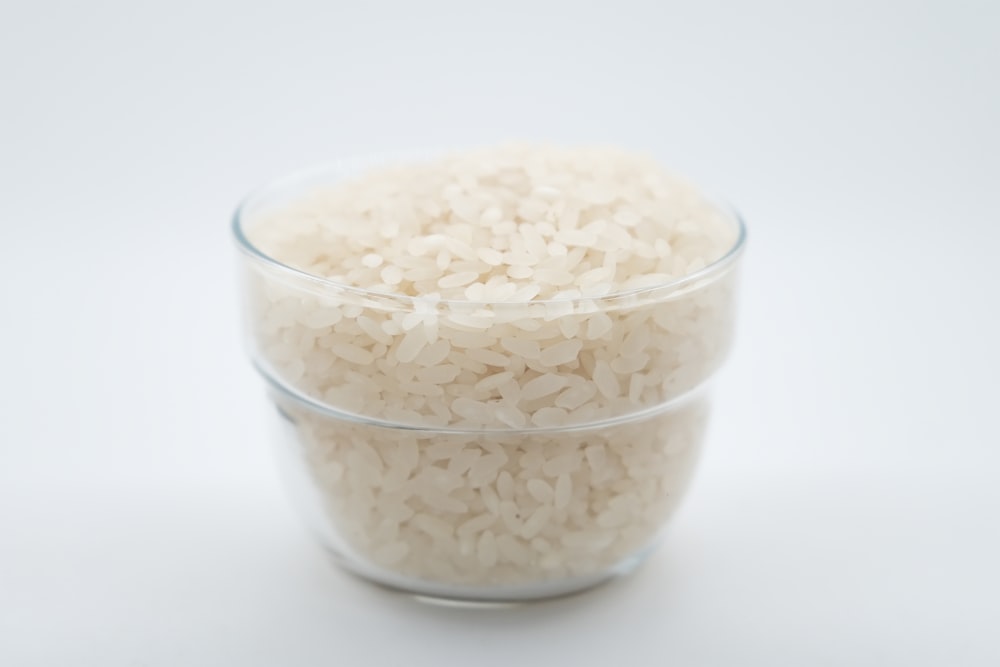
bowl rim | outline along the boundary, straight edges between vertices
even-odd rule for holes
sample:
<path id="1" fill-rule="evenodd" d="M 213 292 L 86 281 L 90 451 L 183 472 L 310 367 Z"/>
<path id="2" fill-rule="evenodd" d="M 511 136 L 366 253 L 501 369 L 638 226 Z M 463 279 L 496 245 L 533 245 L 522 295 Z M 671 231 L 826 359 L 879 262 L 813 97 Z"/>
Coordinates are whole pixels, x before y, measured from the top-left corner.
<path id="1" fill-rule="evenodd" d="M 663 283 L 617 291 L 595 296 L 571 296 L 523 301 L 477 301 L 465 299 L 441 298 L 370 289 L 328 279 L 285 264 L 258 248 L 248 237 L 245 224 L 251 210 L 268 195 L 276 191 L 298 187 L 303 192 L 308 191 L 310 182 L 322 176 L 337 174 L 342 178 L 357 173 L 359 168 L 388 164 L 383 157 L 336 160 L 296 170 L 272 180 L 254 189 L 242 199 L 232 216 L 231 230 L 238 248 L 244 256 L 276 272 L 283 277 L 315 286 L 325 291 L 353 295 L 357 297 L 407 305 L 419 305 L 460 310 L 572 304 L 576 306 L 584 303 L 591 307 L 639 298 L 661 300 L 720 278 L 734 265 L 744 251 L 747 240 L 746 224 L 736 208 L 726 201 L 697 190 L 709 203 L 723 213 L 736 232 L 732 245 L 719 257 L 696 271 Z M 319 182 L 310 184 L 314 187 L 320 186 Z M 329 184 L 336 182 L 332 177 Z"/>

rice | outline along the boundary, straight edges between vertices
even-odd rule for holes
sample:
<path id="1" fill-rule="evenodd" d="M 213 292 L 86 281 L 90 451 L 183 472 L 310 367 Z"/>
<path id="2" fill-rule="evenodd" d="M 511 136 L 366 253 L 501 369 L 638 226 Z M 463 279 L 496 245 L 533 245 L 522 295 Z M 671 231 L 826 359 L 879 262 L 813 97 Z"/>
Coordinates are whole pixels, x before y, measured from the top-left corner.
<path id="1" fill-rule="evenodd" d="M 528 583 L 571 576 L 607 568 L 652 543 L 685 491 L 698 455 L 708 408 L 703 400 L 692 401 L 677 410 L 614 426 L 558 433 L 500 434 L 417 433 L 412 440 L 418 457 L 415 464 L 393 454 L 400 446 L 398 430 L 323 417 L 284 398 L 278 398 L 284 412 L 293 420 L 296 437 L 304 448 L 304 459 L 321 493 L 323 507 L 336 531 L 339 551 L 392 570 L 395 574 L 443 583 L 485 586 Z M 474 458 L 463 463 L 464 472 L 448 471 L 440 447 Z M 379 474 L 358 449 L 364 442 L 386 458 L 386 468 Z M 402 494 L 378 482 L 380 478 L 409 477 L 411 486 Z M 640 483 L 627 471 L 638 466 L 653 483 L 644 497 L 638 494 Z M 430 562 L 445 559 L 452 569 L 447 577 L 436 576 Z M 475 545 L 477 558 L 467 558 L 460 547 L 462 538 Z M 504 452 L 503 458 L 484 449 L 485 439 Z M 545 462 L 540 470 L 532 465 L 532 455 Z M 433 537 L 435 546 L 421 541 L 421 535 Z M 441 473 L 439 478 L 424 475 L 429 469 Z M 544 538 L 540 549 L 534 538 Z"/>
<path id="2" fill-rule="evenodd" d="M 247 311 L 258 367 L 281 387 L 276 399 L 293 424 L 336 536 L 337 550 L 401 576 L 456 585 L 492 586 L 573 577 L 606 570 L 652 541 L 685 488 L 699 447 L 705 416 L 704 399 L 672 404 L 704 383 L 721 363 L 731 340 L 735 272 L 691 275 L 723 257 L 736 244 L 736 227 L 726 214 L 652 160 L 613 149 L 570 149 L 515 145 L 444 157 L 424 164 L 383 168 L 268 209 L 245 225 L 250 244 L 279 263 L 246 262 Z M 306 406 L 316 400 L 330 413 Z"/>
<path id="3" fill-rule="evenodd" d="M 470 390 L 460 395 L 482 401 L 500 398 L 500 387 L 484 381 L 499 370 L 513 372 L 521 390 L 540 374 L 583 380 L 600 389 L 591 405 L 621 414 L 623 397 L 636 413 L 681 395 L 711 375 L 729 347 L 735 277 L 732 271 L 662 293 L 655 286 L 683 277 L 694 258 L 710 264 L 733 246 L 735 232 L 729 220 L 684 183 L 618 153 L 542 151 L 537 161 L 549 168 L 534 177 L 543 182 L 561 183 L 562 199 L 546 200 L 547 211 L 540 221 L 507 220 L 484 229 L 457 217 L 435 187 L 467 167 L 480 174 L 479 161 L 462 157 L 416 168 L 379 173 L 314 194 L 282 210 L 259 217 L 247 230 L 259 250 L 303 272 L 388 295 L 381 297 L 291 279 L 273 266 L 249 265 L 247 276 L 249 321 L 263 371 L 308 396 L 329 402 L 332 387 L 347 401 L 330 407 L 382 420 L 404 408 L 417 413 L 412 426 L 440 417 L 428 402 L 415 409 L 404 405 L 413 391 L 399 373 L 447 364 L 470 371 Z M 604 154 L 607 172 L 616 173 L 621 192 L 614 205 L 587 206 L 574 197 L 566 173 L 582 172 Z M 513 405 L 529 423 L 542 407 L 580 408 L 572 399 L 588 391 L 564 382 L 572 390 L 561 403 L 535 403 L 533 387 Z M 503 414 L 481 410 L 475 418 L 451 409 L 450 425 L 480 419 L 479 428 L 504 428 L 521 419 L 509 409 Z M 601 249 L 597 241 L 622 210 L 639 219 L 633 226 L 614 225 L 615 238 L 626 233 L 634 248 Z M 481 176 L 482 197 L 510 216 L 519 193 L 503 191 Z M 549 245 L 516 250 L 533 237 L 526 229 L 546 238 L 559 238 L 573 249 L 568 255 L 549 254 Z M 385 238 L 378 232 L 390 211 L 410 211 L 395 237 Z M 399 201 L 371 204 L 378 182 L 393 177 Z M 480 161 L 506 165 L 524 152 L 508 148 Z M 450 253 L 478 243 L 466 271 Z M 299 363 L 302 358 L 334 354 L 333 364 Z M 411 281 L 413 260 L 431 262 L 419 270 L 426 279 Z M 435 202 L 439 217 L 420 217 L 428 201 Z M 600 297 L 630 289 L 641 290 L 604 303 Z M 569 415 L 570 422 L 586 423 L 592 410 Z M 499 237 L 493 230 L 509 221 L 513 230 Z M 352 371 L 367 378 L 366 387 L 348 377 Z M 636 373 L 655 380 L 639 384 L 631 379 Z M 481 304 L 464 300 L 472 287 Z M 649 193 L 630 184 L 649 182 Z M 308 217 L 312 225 L 287 224 Z M 570 168 L 578 157 L 585 166 Z M 525 176 L 524 192 L 532 192 Z"/>

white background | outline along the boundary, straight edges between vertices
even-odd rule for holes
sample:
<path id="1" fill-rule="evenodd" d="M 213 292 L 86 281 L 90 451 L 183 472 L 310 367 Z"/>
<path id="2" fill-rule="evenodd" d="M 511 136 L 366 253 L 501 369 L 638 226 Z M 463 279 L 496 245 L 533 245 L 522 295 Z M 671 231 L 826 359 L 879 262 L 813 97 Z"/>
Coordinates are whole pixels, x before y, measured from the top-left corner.
<path id="1" fill-rule="evenodd" d="M 687 665 L 1000 665 L 999 421 L 1000 245 L 1000 4 L 993 2 L 777 2 L 367 3 L 330 0 L 321 3 L 187 2 L 5 2 L 0 9 L 0 338 L 3 342 L 0 435 L 0 665 Z M 612 142 L 651 152 L 736 202 L 750 224 L 739 345 L 718 383 L 714 427 L 700 474 L 661 551 L 635 576 L 582 596 L 515 609 L 473 612 L 433 607 L 371 587 L 332 569 L 298 523 L 277 482 L 264 426 L 270 412 L 240 347 L 229 214 L 249 188 L 299 166 L 363 153 L 488 143 L 513 138 Z"/>

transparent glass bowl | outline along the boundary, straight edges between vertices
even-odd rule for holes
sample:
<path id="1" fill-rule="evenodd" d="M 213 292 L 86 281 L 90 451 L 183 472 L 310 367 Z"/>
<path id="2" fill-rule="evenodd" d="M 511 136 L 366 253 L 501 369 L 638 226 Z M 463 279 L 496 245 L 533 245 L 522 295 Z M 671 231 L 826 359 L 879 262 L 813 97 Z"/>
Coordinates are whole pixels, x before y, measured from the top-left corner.
<path id="1" fill-rule="evenodd" d="M 746 237 L 741 220 L 732 213 L 733 243 L 726 255 L 681 280 L 601 297 L 510 303 L 429 300 L 359 289 L 306 274 L 269 257 L 252 242 L 254 222 L 320 185 L 334 183 L 355 171 L 341 166 L 310 170 L 274 183 L 251 196 L 237 211 L 233 228 L 241 252 L 245 320 L 252 360 L 268 384 L 277 410 L 277 441 L 289 486 L 317 535 L 342 566 L 377 583 L 426 596 L 481 601 L 512 601 L 549 597 L 584 589 L 634 567 L 649 552 L 687 487 L 702 443 L 708 412 L 707 383 L 726 357 L 732 336 L 737 264 Z"/>

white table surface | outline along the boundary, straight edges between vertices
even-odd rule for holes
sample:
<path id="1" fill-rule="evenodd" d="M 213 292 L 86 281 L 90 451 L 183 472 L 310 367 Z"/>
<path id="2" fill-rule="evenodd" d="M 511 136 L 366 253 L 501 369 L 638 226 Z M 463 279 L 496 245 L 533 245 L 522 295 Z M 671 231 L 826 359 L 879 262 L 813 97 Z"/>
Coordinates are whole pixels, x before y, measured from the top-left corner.
<path id="1" fill-rule="evenodd" d="M 1000 296 L 998 186 L 1000 182 L 1000 4 L 993 2 L 583 3 L 158 3 L 7 3 L 0 11 L 0 300 L 3 343 L 0 436 L 0 665 L 226 665 L 1000 665 L 1000 453 Z M 509 138 L 612 142 L 650 151 L 734 200 L 751 225 L 738 345 L 717 385 L 714 424 L 699 476 L 662 549 L 636 575 L 582 596 L 513 609 L 474 612 L 431 606 L 373 588 L 332 568 L 301 527 L 276 480 L 266 435 L 267 404 L 240 347 L 228 215 L 247 189 L 285 171 L 344 155 L 497 141 Z"/>

